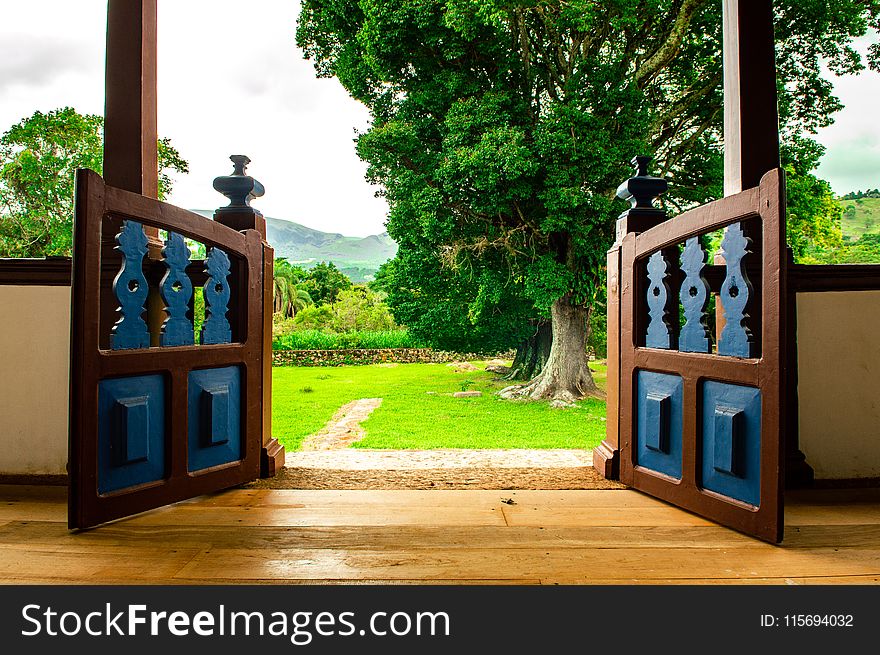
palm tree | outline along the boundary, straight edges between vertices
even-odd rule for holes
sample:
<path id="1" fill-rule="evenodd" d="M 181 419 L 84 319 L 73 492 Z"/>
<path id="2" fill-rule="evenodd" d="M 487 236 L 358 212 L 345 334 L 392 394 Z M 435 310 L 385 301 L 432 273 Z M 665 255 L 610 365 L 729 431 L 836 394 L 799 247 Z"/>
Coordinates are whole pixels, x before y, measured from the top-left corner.
<path id="1" fill-rule="evenodd" d="M 298 267 L 294 267 L 284 258 L 279 258 L 275 260 L 274 275 L 274 312 L 279 313 L 285 318 L 295 316 L 298 311 L 314 303 L 309 294 L 300 284 L 303 271 Z"/>

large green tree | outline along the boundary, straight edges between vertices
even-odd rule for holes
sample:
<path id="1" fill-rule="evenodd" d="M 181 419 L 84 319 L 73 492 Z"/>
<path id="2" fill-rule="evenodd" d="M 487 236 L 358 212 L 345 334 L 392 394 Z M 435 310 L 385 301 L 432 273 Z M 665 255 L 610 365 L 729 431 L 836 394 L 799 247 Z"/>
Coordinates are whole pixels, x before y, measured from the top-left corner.
<path id="1" fill-rule="evenodd" d="M 552 322 L 553 344 L 545 368 L 521 393 L 536 397 L 576 398 L 596 392 L 586 359 L 587 324 L 602 283 L 604 256 L 621 206 L 613 200 L 615 187 L 630 174 L 627 163 L 634 154 L 654 154 L 658 171 L 673 184 L 667 200 L 672 208 L 684 208 L 720 196 L 722 179 L 722 137 L 721 0 L 546 0 L 539 2 L 500 0 L 304 0 L 296 39 L 321 76 L 336 76 L 350 94 L 370 108 L 373 123 L 357 140 L 358 154 L 369 163 L 369 178 L 382 185 L 390 208 L 388 231 L 400 244 L 400 255 L 426 252 L 452 272 L 482 270 L 477 262 L 488 262 L 499 275 L 485 277 L 489 285 L 508 284 Z M 782 0 L 776 3 L 781 116 L 784 138 L 795 156 L 803 149 L 796 136 L 828 124 L 839 106 L 820 61 L 836 74 L 857 73 L 864 65 L 850 42 L 877 25 L 880 2 L 864 0 Z"/>
<path id="2" fill-rule="evenodd" d="M 70 255 L 72 247 L 72 226 L 75 170 L 79 168 L 89 168 L 101 174 L 103 155 L 103 117 L 95 115 L 81 114 L 68 107 L 44 113 L 37 112 L 13 126 L 0 137 L 0 257 L 39 257 L 55 255 Z M 187 173 L 188 165 L 167 138 L 158 141 L 159 181 L 159 198 L 164 199 L 171 192 L 172 182 L 169 172 Z"/>

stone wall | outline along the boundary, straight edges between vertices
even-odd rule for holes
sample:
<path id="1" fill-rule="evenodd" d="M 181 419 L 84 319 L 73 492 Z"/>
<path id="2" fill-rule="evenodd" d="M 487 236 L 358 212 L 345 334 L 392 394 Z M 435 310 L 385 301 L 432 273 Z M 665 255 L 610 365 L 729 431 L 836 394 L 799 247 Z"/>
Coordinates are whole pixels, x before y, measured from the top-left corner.
<path id="1" fill-rule="evenodd" d="M 278 366 L 330 366 L 376 364 L 381 363 L 442 363 L 486 359 L 491 357 L 473 353 L 456 353 L 425 349 L 414 349 L 355 349 L 333 350 L 277 350 L 273 352 L 273 365 Z M 512 358 L 513 353 L 503 353 L 500 357 Z"/>

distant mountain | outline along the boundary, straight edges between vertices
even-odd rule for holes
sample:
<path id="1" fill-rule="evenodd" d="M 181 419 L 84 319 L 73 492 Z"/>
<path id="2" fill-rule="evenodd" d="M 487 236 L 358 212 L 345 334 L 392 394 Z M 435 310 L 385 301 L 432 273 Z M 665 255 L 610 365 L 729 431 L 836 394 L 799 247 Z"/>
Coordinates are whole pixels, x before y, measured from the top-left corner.
<path id="1" fill-rule="evenodd" d="M 328 233 L 312 229 L 288 220 L 266 217 L 268 242 L 275 250 L 276 257 L 285 257 L 291 262 L 308 268 L 322 261 L 332 262 L 355 282 L 362 282 L 371 280 L 381 264 L 394 257 L 398 246 L 387 233 L 362 237 L 350 237 L 337 233 Z M 204 216 L 212 217 L 214 212 L 205 210 L 192 210 Z"/>

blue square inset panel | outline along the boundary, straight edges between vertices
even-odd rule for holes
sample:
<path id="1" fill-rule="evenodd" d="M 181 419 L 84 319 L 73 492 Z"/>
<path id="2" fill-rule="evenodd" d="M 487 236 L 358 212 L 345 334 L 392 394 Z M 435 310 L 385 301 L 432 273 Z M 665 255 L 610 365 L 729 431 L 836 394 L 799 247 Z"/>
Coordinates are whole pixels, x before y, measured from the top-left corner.
<path id="1" fill-rule="evenodd" d="M 162 374 L 121 378 L 106 379 L 99 382 L 98 405 L 98 493 L 103 494 L 164 479 L 166 473 L 165 450 L 165 381 Z"/>
<path id="2" fill-rule="evenodd" d="M 702 395 L 702 449 L 700 455 L 703 488 L 755 506 L 760 505 L 761 425 L 761 394 L 757 388 L 711 381 L 703 382 Z"/>
<path id="3" fill-rule="evenodd" d="M 193 472 L 240 460 L 242 451 L 241 440 L 241 373 L 238 366 L 190 371 L 188 378 L 188 471 Z"/>
<path id="4" fill-rule="evenodd" d="M 682 420 L 683 386 L 682 379 L 678 376 L 639 370 L 637 378 L 637 417 L 635 453 L 637 465 L 677 479 L 681 479 L 682 453 Z"/>

